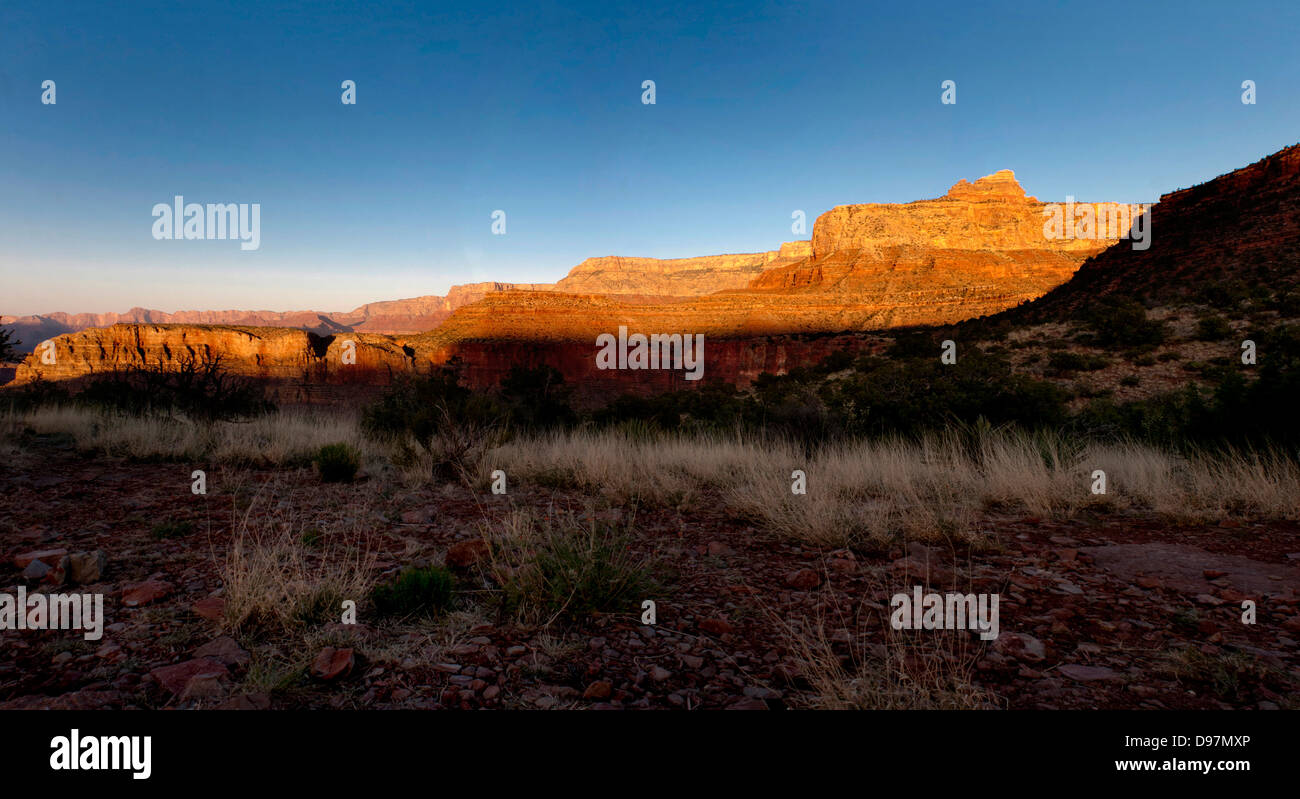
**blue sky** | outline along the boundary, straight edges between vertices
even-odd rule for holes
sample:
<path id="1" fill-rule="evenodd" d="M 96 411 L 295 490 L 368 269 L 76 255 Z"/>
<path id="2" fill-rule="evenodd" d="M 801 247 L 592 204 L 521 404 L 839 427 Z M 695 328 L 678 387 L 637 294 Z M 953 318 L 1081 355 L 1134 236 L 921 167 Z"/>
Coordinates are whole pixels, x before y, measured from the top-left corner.
<path id="1" fill-rule="evenodd" d="M 804 210 L 809 221 L 839 203 L 908 201 L 941 195 L 953 183 L 1010 167 L 1029 193 L 1044 199 L 1143 201 L 1234 169 L 1300 140 L 1300 4 L 1285 2 L 718 3 L 647 11 L 648 3 L 110 3 L 6 2 L 0 15 L 0 313 L 205 309 L 346 310 L 369 301 L 442 293 L 452 284 L 484 280 L 553 281 L 585 257 L 612 254 L 669 257 L 766 250 L 792 239 L 791 211 Z M 232 241 L 155 241 L 151 208 L 178 194 L 193 202 L 261 203 L 261 248 L 247 253 Z M 957 81 L 957 105 L 940 104 L 940 83 Z M 57 105 L 40 103 L 43 80 L 57 81 Z M 357 82 L 357 105 L 339 102 L 345 78 Z M 1241 104 L 1241 82 L 1257 82 L 1257 105 Z M 507 235 L 491 235 L 491 213 L 507 212 Z M 656 104 L 641 104 L 641 82 L 656 81 Z"/>

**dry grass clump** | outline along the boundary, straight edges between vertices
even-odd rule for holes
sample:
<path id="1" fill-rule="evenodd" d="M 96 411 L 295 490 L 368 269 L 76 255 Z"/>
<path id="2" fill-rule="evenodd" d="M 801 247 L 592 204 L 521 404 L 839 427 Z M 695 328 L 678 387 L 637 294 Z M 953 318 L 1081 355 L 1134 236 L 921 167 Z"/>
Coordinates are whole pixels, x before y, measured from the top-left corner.
<path id="1" fill-rule="evenodd" d="M 501 522 L 485 527 L 484 538 L 488 545 L 487 573 L 500 588 L 504 609 L 526 622 L 547 625 L 561 618 L 573 619 L 596 613 L 639 614 L 641 601 L 649 598 L 655 586 L 650 577 L 651 561 L 630 552 L 631 522 L 623 528 L 597 518 L 590 510 L 583 518 L 566 511 L 540 521 L 527 511 L 514 511 Z"/>
<path id="2" fill-rule="evenodd" d="M 980 519 L 990 512 L 1017 513 L 1065 520 L 1083 510 L 1151 512 L 1180 521 L 1214 521 L 1238 515 L 1296 519 L 1300 496 L 1300 466 L 1279 454 L 1233 452 L 1184 456 L 1135 443 L 1082 445 L 1058 435 L 989 430 L 973 435 L 955 432 L 910 440 L 859 441 L 829 446 L 809 457 L 795 445 L 779 442 L 762 444 L 713 436 L 634 437 L 614 432 L 579 432 L 516 440 L 494 451 L 493 461 L 517 478 L 598 493 L 612 501 L 698 507 L 705 489 L 719 492 L 732 512 L 779 534 L 828 545 L 869 544 L 905 537 L 929 541 L 981 538 Z M 807 494 L 791 492 L 795 469 L 806 473 Z M 1092 494 L 1093 472 L 1106 472 L 1107 493 Z"/>
<path id="3" fill-rule="evenodd" d="M 361 509 L 323 507 L 315 510 L 312 517 L 294 515 L 289 502 L 277 501 L 286 487 L 271 485 L 258 490 L 242 513 L 237 513 L 233 538 L 220 568 L 226 602 L 224 625 L 231 632 L 247 635 L 297 633 L 304 628 L 341 619 L 343 602 L 348 599 L 362 605 L 371 591 L 376 557 L 368 544 L 370 516 Z"/>
<path id="4" fill-rule="evenodd" d="M 826 617 L 790 619 L 769 612 L 809 688 L 804 697 L 814 708 L 837 710 L 935 710 L 986 709 L 998 707 L 997 697 L 974 684 L 972 678 L 983 644 L 964 630 L 896 631 L 889 625 L 888 611 L 864 606 L 855 623 L 834 629 Z M 846 614 L 834 613 L 842 620 Z"/>
<path id="5" fill-rule="evenodd" d="M 1212 522 L 1239 516 L 1294 519 L 1300 516 L 1300 465 L 1282 453 L 1235 451 L 1183 455 L 1137 443 L 1085 444 L 1061 435 L 972 427 L 911 439 L 855 441 L 825 446 L 811 455 L 793 443 L 708 434 L 657 434 L 647 431 L 586 429 L 514 438 L 477 454 L 461 471 L 468 485 L 484 490 L 494 469 L 505 469 L 512 484 L 574 489 L 620 506 L 647 505 L 697 512 L 722 502 L 728 512 L 778 534 L 825 545 L 875 545 L 905 537 L 933 542 L 981 539 L 981 520 L 992 514 L 1020 514 L 1064 520 L 1086 510 L 1149 513 L 1181 522 Z M 343 443 L 360 453 L 364 472 L 390 474 L 413 486 L 429 483 L 438 457 L 408 441 L 381 441 L 365 436 L 355 416 L 321 411 L 282 411 L 244 422 L 197 423 L 166 417 L 126 417 L 64 406 L 8 415 L 0 423 L 6 447 L 20 441 L 23 430 L 73 436 L 79 448 L 136 458 L 186 459 L 238 464 L 304 465 L 326 444 Z M 807 494 L 791 493 L 794 470 L 806 473 Z M 1093 472 L 1106 472 L 1107 493 L 1092 494 Z"/>
<path id="6" fill-rule="evenodd" d="M 220 463 L 279 466 L 308 464 L 324 445 L 344 443 L 361 453 L 364 461 L 384 458 L 388 449 L 363 436 L 356 418 L 348 414 L 300 410 L 277 411 L 244 421 L 205 422 L 172 415 L 135 415 L 70 406 L 48 406 L 24 412 L 7 414 L 0 424 L 6 438 L 17 439 L 25 429 L 41 435 L 62 434 L 73 436 L 79 449 L 142 460 L 206 460 Z"/>

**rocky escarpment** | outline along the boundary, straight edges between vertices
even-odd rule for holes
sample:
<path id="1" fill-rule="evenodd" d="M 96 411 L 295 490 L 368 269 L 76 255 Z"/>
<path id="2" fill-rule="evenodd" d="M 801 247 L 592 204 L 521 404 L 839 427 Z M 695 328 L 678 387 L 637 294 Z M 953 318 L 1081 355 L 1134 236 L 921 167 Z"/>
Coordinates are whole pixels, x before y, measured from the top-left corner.
<path id="1" fill-rule="evenodd" d="M 698 296 L 730 289 L 744 288 L 766 271 L 793 263 L 811 254 L 811 241 L 797 241 L 783 244 L 779 250 L 760 253 L 709 256 L 673 259 L 609 256 L 586 259 L 555 285 L 555 291 L 574 294 L 637 295 L 657 297 L 675 297 Z"/>
<path id="2" fill-rule="evenodd" d="M 621 325 L 648 332 L 698 332 L 712 337 L 875 330 L 900 326 L 948 324 L 1001 311 L 1037 297 L 1068 279 L 1086 256 L 1104 249 L 1114 238 L 1048 238 L 1044 226 L 1049 205 L 1025 194 L 1008 170 L 972 182 L 960 181 L 942 198 L 899 205 L 876 204 L 838 207 L 816 219 L 811 243 L 796 243 L 776 254 L 747 286 L 653 304 L 620 302 L 618 297 L 555 292 L 544 294 L 505 292 L 461 308 L 429 336 L 441 342 L 472 340 L 590 340 Z M 1137 207 L 1111 203 L 1075 204 L 1103 218 L 1114 212 L 1133 213 Z M 735 268 L 756 268 L 757 259 L 747 256 L 722 256 L 751 260 L 734 262 Z"/>
<path id="3" fill-rule="evenodd" d="M 766 270 L 786 265 L 812 253 L 810 241 L 784 243 L 780 250 L 761 253 L 674 259 L 611 256 L 584 260 L 557 283 L 513 283 L 493 281 L 451 286 L 447 294 L 369 303 L 348 311 L 268 311 L 218 310 L 166 312 L 138 307 L 123 313 L 54 313 L 23 316 L 0 316 L 0 325 L 13 331 L 20 342 L 18 352 L 29 353 L 41 342 L 62 334 L 117 324 L 176 324 L 298 328 L 322 335 L 359 331 L 394 334 L 415 333 L 435 329 L 457 309 L 495 293 L 511 291 L 584 293 L 617 295 L 629 302 L 654 303 L 670 298 L 693 296 L 744 286 Z"/>
<path id="4" fill-rule="evenodd" d="M 261 381 L 272 399 L 282 403 L 327 403 L 367 399 L 402 374 L 423 374 L 455 361 L 466 384 L 476 388 L 495 388 L 514 365 L 529 367 L 549 364 L 559 369 L 577 389 L 578 402 L 598 402 L 620 393 L 651 393 L 698 385 L 685 379 L 683 370 L 602 370 L 595 364 L 596 343 L 563 338 L 546 341 L 439 340 L 431 336 L 403 337 L 361 333 L 322 336 L 295 329 L 212 326 L 119 324 L 56 337 L 53 363 L 44 363 L 38 353 L 21 364 L 11 391 L 38 379 L 59 383 L 75 390 L 96 376 L 137 367 L 175 368 L 190 358 L 203 361 L 218 357 L 228 373 Z M 866 350 L 879 344 L 862 338 L 825 336 L 805 339 L 785 337 L 708 338 L 705 345 L 703 379 L 746 385 L 763 372 L 781 372 L 796 365 L 818 361 L 836 349 Z"/>
<path id="5" fill-rule="evenodd" d="M 1112 294 L 1163 303 L 1190 298 L 1215 303 L 1218 291 L 1283 295 L 1300 287 L 1300 145 L 1293 145 L 1257 162 L 1194 187 L 1165 194 L 1152 209 L 1149 249 L 1135 251 L 1128 242 L 1120 242 L 1083 264 L 1072 280 L 1032 304 L 1008 314 L 1008 319 L 1045 320 L 1068 315 Z"/>
<path id="6" fill-rule="evenodd" d="M 953 185 L 943 197 L 902 204 L 862 204 L 838 206 L 819 216 L 815 223 L 812 241 L 813 256 L 822 257 L 835 252 L 905 245 L 943 250 L 1007 252 L 1046 250 L 1072 252 L 1087 252 L 1099 249 L 1098 241 L 1082 238 L 1049 240 L 1044 235 L 1044 210 L 1048 204 L 1026 194 L 1011 170 L 1003 170 L 970 183 L 964 179 Z M 1121 203 L 1076 203 L 1076 207 L 1090 205 L 1097 214 L 1127 206 Z"/>
<path id="7" fill-rule="evenodd" d="M 59 383 L 74 389 L 97 376 L 137 368 L 173 370 L 188 362 L 206 363 L 216 359 L 227 373 L 264 382 L 273 398 L 288 402 L 305 402 L 321 395 L 317 387 L 354 385 L 379 386 L 390 384 L 395 376 L 418 369 L 414 353 L 395 337 L 364 333 L 323 336 L 299 329 L 208 325 L 152 325 L 118 324 L 103 328 L 93 328 L 53 338 L 53 353 L 46 348 L 27 357 L 18 367 L 12 385 L 18 387 L 39 380 Z"/>
<path id="8" fill-rule="evenodd" d="M 1069 278 L 1079 263 L 1107 241 L 1047 238 L 1044 234 L 1044 204 L 1025 194 L 1008 171 L 970 182 L 960 181 L 943 198 L 899 205 L 841 206 L 817 218 L 811 242 L 793 242 L 766 253 L 665 260 L 633 258 L 588 259 L 555 285 L 476 284 L 444 297 L 363 305 L 366 320 L 405 315 L 430 318 L 461 302 L 434 330 L 418 335 L 376 336 L 344 331 L 314 338 L 304 331 L 259 332 L 257 328 L 203 328 L 139 325 L 60 337 L 56 343 L 57 366 L 49 367 L 32 356 L 20 367 L 16 382 L 83 377 L 137 359 L 166 361 L 195 348 L 222 355 L 240 373 L 288 384 L 332 386 L 350 382 L 384 384 L 400 371 L 423 371 L 456 357 L 474 384 L 490 385 L 516 363 L 552 363 L 585 389 L 604 391 L 672 387 L 681 373 L 595 370 L 595 338 L 625 326 L 630 333 L 704 334 L 706 379 L 743 383 L 763 369 L 780 371 L 789 364 L 814 362 L 820 355 L 815 344 L 776 337 L 791 334 L 830 334 L 904 326 L 944 324 L 995 313 L 1037 296 Z M 348 369 L 332 357 L 343 338 L 355 341 L 359 362 Z"/>
<path id="9" fill-rule="evenodd" d="M 932 285 L 936 296 L 947 296 L 952 289 L 989 297 L 970 315 L 977 316 L 1012 297 L 1013 303 L 1036 297 L 1067 280 L 1086 257 L 1099 252 L 1126 232 L 1128 227 L 1092 226 L 1098 237 L 1049 237 L 1046 227 L 1052 207 L 1025 193 L 1010 170 L 1003 170 L 970 183 L 962 179 L 944 197 L 903 204 L 871 204 L 839 206 L 819 216 L 814 226 L 811 257 L 764 273 L 748 288 L 760 292 L 828 292 L 889 301 L 903 279 L 915 290 Z M 1141 206 L 1117 203 L 1072 203 L 1071 214 L 1088 209 L 1094 219 L 1129 219 Z"/>

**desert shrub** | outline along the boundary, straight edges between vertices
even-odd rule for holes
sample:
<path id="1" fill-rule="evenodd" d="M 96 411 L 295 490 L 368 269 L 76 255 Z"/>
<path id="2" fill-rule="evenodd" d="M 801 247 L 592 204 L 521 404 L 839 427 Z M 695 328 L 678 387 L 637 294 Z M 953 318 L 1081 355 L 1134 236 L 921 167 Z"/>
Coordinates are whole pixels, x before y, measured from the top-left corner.
<path id="1" fill-rule="evenodd" d="M 1145 307 L 1135 300 L 1127 298 L 1104 300 L 1085 312 L 1085 320 L 1096 335 L 1095 344 L 1102 347 L 1114 347 L 1127 350 L 1146 350 L 1154 348 L 1164 341 L 1166 336 L 1166 327 L 1162 321 L 1149 319 Z"/>
<path id="2" fill-rule="evenodd" d="M 1238 278 L 1209 281 L 1198 291 L 1195 297 L 1200 303 L 1215 308 L 1234 310 L 1240 307 L 1253 293 L 1249 284 Z"/>
<path id="3" fill-rule="evenodd" d="M 1300 292 L 1292 288 L 1274 293 L 1266 305 L 1276 311 L 1284 318 L 1293 318 L 1300 317 Z"/>
<path id="4" fill-rule="evenodd" d="M 570 514 L 537 522 L 525 514 L 514 514 L 504 525 L 488 534 L 491 551 L 491 574 L 501 587 L 504 609 L 528 618 L 548 621 L 558 618 L 575 619 L 595 613 L 635 613 L 655 586 L 649 575 L 649 563 L 631 553 L 629 531 L 597 520 L 588 511 L 589 517 L 581 522 Z"/>
<path id="5" fill-rule="evenodd" d="M 1049 373 L 1056 374 L 1078 371 L 1095 371 L 1106 367 L 1111 363 L 1107 357 L 1071 351 L 1056 351 L 1049 354 L 1047 369 Z"/>
<path id="6" fill-rule="evenodd" d="M 562 374 L 552 366 L 546 365 L 530 369 L 515 365 L 501 381 L 501 394 L 511 424 L 525 431 L 541 430 L 571 426 L 576 422 L 577 416 L 570 403 L 570 388 L 566 385 Z"/>
<path id="7" fill-rule="evenodd" d="M 1231 335 L 1232 329 L 1228 322 L 1221 316 L 1211 316 L 1199 320 L 1196 335 L 1197 340 L 1206 341 L 1220 341 Z"/>
<path id="8" fill-rule="evenodd" d="M 500 440 L 504 411 L 490 397 L 473 392 L 461 385 L 453 368 L 443 368 L 426 377 L 401 376 L 381 398 L 364 410 L 361 427 L 369 434 L 405 449 L 412 440 L 432 457 L 432 477 L 439 481 L 461 480 L 472 483 L 483 457 Z"/>
<path id="9" fill-rule="evenodd" d="M 17 412 L 23 412 L 45 407 L 68 405 L 71 401 L 71 396 L 66 388 L 39 377 L 19 387 L 7 388 L 0 391 L 0 407 L 6 407 Z"/>
<path id="10" fill-rule="evenodd" d="M 151 530 L 153 537 L 157 539 L 169 539 L 178 538 L 190 535 L 194 530 L 194 525 L 192 521 L 186 520 L 165 520 L 154 525 Z"/>
<path id="11" fill-rule="evenodd" d="M 652 430 L 665 431 L 723 429 L 734 427 L 741 420 L 743 401 L 734 386 L 718 383 L 709 383 L 698 388 L 666 393 L 647 397 L 625 394 L 617 397 L 605 406 L 593 412 L 592 419 L 600 427 L 622 427 L 629 424 L 646 426 Z"/>
<path id="12" fill-rule="evenodd" d="M 900 331 L 895 337 L 894 342 L 887 354 L 890 359 L 905 359 L 933 357 L 937 358 L 939 354 L 939 347 L 932 333 L 925 331 L 909 331 Z"/>
<path id="13" fill-rule="evenodd" d="M 367 433 L 377 437 L 399 440 L 409 437 L 427 449 L 432 447 L 432 443 L 445 421 L 444 411 L 454 419 L 467 415 L 471 397 L 471 390 L 460 385 L 454 372 L 444 368 L 426 377 L 400 376 L 381 398 L 364 410 L 362 424 Z"/>
<path id="14" fill-rule="evenodd" d="M 1207 410 L 1205 401 L 1200 391 L 1194 386 L 1189 385 L 1183 391 L 1168 393 L 1126 403 L 1117 403 L 1108 397 L 1093 400 L 1070 421 L 1070 428 L 1075 432 L 1094 439 L 1113 440 L 1130 438 L 1173 447 L 1185 446 L 1193 431 L 1204 427 Z"/>
<path id="15" fill-rule="evenodd" d="M 360 466 L 360 453 L 346 443 L 335 443 L 322 446 L 313 460 L 323 481 L 328 482 L 349 482 L 353 480 Z"/>
<path id="16" fill-rule="evenodd" d="M 255 381 L 228 373 L 219 356 L 203 358 L 188 354 L 173 364 L 136 365 L 90 380 L 76 397 L 76 402 L 85 406 L 134 414 L 179 412 L 196 419 L 211 421 L 249 418 L 274 410 L 274 405 L 266 400 L 263 391 Z"/>
<path id="17" fill-rule="evenodd" d="M 834 388 L 825 386 L 819 391 L 817 387 L 796 375 L 784 380 L 770 382 L 760 379 L 756 386 L 756 395 L 746 404 L 746 416 L 751 427 L 764 431 L 767 435 L 800 443 L 805 449 L 827 441 L 843 431 L 844 418 L 827 398 L 834 396 Z"/>
<path id="18" fill-rule="evenodd" d="M 831 374 L 849 368 L 853 365 L 855 358 L 854 354 L 847 350 L 837 350 L 830 353 L 819 361 L 815 368 L 816 371 L 823 374 Z"/>
<path id="19" fill-rule="evenodd" d="M 959 357 L 957 364 L 941 365 L 936 350 L 929 358 L 890 362 L 842 382 L 828 397 L 829 410 L 837 415 L 848 433 L 869 435 L 912 434 L 943 427 L 953 421 L 973 422 L 982 417 L 994 424 L 1016 423 L 1028 429 L 1059 424 L 1065 420 L 1065 392 L 1053 384 L 1013 372 L 1007 358 L 974 352 Z"/>
<path id="20" fill-rule="evenodd" d="M 14 362 L 20 360 L 19 354 L 15 348 L 22 342 L 13 338 L 13 331 L 4 328 L 0 328 L 0 363 Z"/>
<path id="21" fill-rule="evenodd" d="M 1135 375 L 1127 375 L 1120 379 L 1120 385 L 1127 387 L 1135 387 L 1141 384 L 1140 378 Z"/>
<path id="22" fill-rule="evenodd" d="M 371 594 L 371 600 L 379 614 L 386 616 L 410 616 L 418 614 L 432 616 L 451 607 L 454 600 L 454 577 L 448 569 L 438 566 L 405 568 L 393 581 L 377 586 Z"/>

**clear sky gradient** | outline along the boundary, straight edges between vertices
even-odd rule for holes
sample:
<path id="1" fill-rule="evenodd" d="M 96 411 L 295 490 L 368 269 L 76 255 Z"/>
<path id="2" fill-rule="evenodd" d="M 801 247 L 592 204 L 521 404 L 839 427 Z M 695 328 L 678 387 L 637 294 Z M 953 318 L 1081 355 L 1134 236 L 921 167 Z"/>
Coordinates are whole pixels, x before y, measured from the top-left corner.
<path id="1" fill-rule="evenodd" d="M 1232 170 L 1300 140 L 1300 5 L 1295 2 L 908 2 L 651 4 L 641 3 L 123 2 L 5 2 L 0 13 L 0 314 L 196 309 L 347 310 L 366 302 L 442 293 L 452 284 L 488 280 L 549 283 L 586 257 L 611 254 L 669 257 L 766 250 L 792 239 L 791 212 L 804 210 L 809 221 L 837 204 L 905 201 L 940 196 L 953 182 L 1012 168 L 1027 191 L 1043 200 L 1144 201 Z M 151 208 L 178 194 L 193 202 L 261 203 L 261 249 L 245 253 L 235 241 L 154 241 Z M 957 82 L 957 105 L 941 105 L 941 81 Z M 507 235 L 491 235 L 493 210 L 507 211 Z M 57 81 L 57 105 L 40 103 L 43 80 Z M 1257 105 L 1241 104 L 1241 82 L 1257 82 Z M 345 78 L 357 83 L 357 105 L 339 102 Z M 656 81 L 656 104 L 642 105 L 642 80 Z"/>

